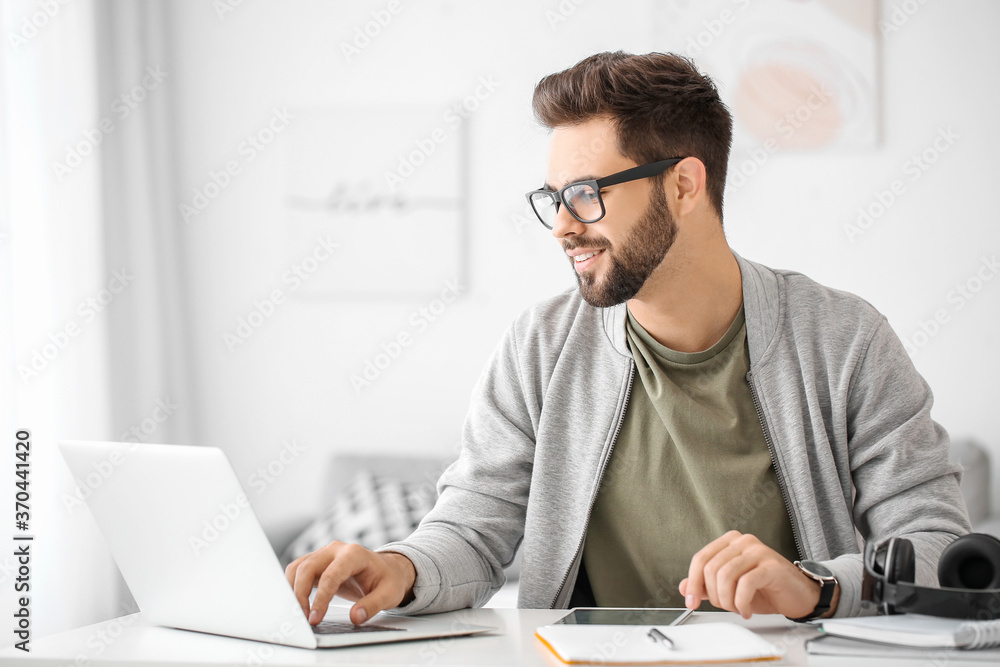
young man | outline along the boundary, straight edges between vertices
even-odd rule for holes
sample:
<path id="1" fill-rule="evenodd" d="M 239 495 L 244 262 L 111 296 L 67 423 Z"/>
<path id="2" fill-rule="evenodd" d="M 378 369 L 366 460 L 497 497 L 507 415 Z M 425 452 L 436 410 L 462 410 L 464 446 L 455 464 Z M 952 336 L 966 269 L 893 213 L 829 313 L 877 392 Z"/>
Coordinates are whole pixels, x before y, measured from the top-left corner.
<path id="1" fill-rule="evenodd" d="M 438 503 L 410 538 L 374 551 L 336 542 L 291 563 L 286 574 L 311 622 L 318 623 L 334 593 L 355 601 L 351 619 L 360 624 L 383 608 L 422 614 L 484 604 L 502 584 L 504 567 L 523 549 L 519 606 L 535 609 L 574 606 L 712 606 L 742 614 L 779 613 L 794 619 L 860 614 L 861 538 L 875 542 L 903 535 L 916 547 L 916 582 L 934 586 L 936 560 L 946 544 L 970 530 L 956 466 L 948 462 L 948 434 L 930 418 L 932 395 L 882 315 L 857 296 L 821 286 L 801 274 L 770 269 L 737 256 L 728 246 L 722 227 L 722 203 L 733 120 L 712 83 L 683 58 L 668 54 L 600 53 L 539 82 L 534 93 L 534 113 L 553 132 L 545 187 L 527 194 L 536 215 L 563 247 L 580 286 L 528 310 L 510 327 L 475 389 L 459 459 L 441 476 Z M 311 611 L 307 596 L 318 587 Z"/>

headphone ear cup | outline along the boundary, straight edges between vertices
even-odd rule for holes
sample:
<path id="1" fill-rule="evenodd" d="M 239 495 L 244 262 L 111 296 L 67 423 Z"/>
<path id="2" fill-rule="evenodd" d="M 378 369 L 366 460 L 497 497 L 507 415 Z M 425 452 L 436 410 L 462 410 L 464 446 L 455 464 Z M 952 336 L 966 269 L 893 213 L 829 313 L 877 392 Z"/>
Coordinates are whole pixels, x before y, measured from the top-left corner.
<path id="1" fill-rule="evenodd" d="M 942 553 L 938 567 L 939 584 L 943 587 L 979 590 L 1000 588 L 1000 540 L 990 535 L 977 533 L 973 533 L 961 537 L 951 543 Z"/>
<path id="2" fill-rule="evenodd" d="M 911 542 L 904 538 L 892 538 L 892 544 L 889 550 L 890 562 L 886 562 L 885 567 L 886 578 L 889 583 L 913 583 L 915 579 L 915 553 Z"/>
<path id="3" fill-rule="evenodd" d="M 871 564 L 874 572 L 879 575 L 884 575 L 886 570 L 885 567 L 885 561 L 888 548 L 888 541 L 886 541 L 876 547 L 873 555 Z"/>

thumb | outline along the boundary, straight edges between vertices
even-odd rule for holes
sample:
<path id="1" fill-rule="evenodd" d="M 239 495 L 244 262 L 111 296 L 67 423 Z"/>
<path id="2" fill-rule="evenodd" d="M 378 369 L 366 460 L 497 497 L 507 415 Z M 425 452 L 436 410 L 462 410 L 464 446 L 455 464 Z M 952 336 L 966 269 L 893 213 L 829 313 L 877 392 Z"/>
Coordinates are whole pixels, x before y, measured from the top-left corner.
<path id="1" fill-rule="evenodd" d="M 358 625 L 362 624 L 383 610 L 397 606 L 392 600 L 393 592 L 391 587 L 383 583 L 375 588 L 366 596 L 358 600 L 351 609 L 350 614 L 351 620 L 354 624 Z"/>

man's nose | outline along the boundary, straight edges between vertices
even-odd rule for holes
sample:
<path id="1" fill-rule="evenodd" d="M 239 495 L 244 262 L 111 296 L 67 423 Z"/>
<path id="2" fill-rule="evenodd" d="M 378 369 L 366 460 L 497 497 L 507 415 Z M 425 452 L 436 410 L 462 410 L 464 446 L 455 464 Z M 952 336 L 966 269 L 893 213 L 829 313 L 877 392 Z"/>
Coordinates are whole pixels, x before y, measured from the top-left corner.
<path id="1" fill-rule="evenodd" d="M 570 212 L 565 205 L 561 205 L 559 208 L 553 223 L 552 234 L 555 238 L 563 238 L 573 235 L 582 235 L 585 231 L 585 224 L 576 219 Z"/>

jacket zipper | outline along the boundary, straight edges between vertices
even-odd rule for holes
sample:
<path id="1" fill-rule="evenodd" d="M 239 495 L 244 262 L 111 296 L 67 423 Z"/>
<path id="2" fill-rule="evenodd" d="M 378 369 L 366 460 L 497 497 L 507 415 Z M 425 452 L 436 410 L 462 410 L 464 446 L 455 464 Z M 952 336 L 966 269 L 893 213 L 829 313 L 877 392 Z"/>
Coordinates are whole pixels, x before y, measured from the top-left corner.
<path id="1" fill-rule="evenodd" d="M 591 498 L 586 518 L 585 528 L 574 556 L 553 599 L 549 604 L 549 608 L 553 608 L 564 588 L 573 565 L 579 557 L 585 541 L 586 532 L 600 486 L 623 423 L 629 401 L 633 383 L 636 365 L 634 361 L 630 361 L 630 374 L 622 409 L 609 449 L 608 454 L 603 461 L 595 488 Z"/>
<path id="2" fill-rule="evenodd" d="M 805 555 L 802 549 L 796 525 L 782 472 L 777 464 L 774 447 L 769 429 L 765 420 L 757 392 L 752 379 L 752 372 L 747 372 L 746 379 L 769 452 L 771 460 L 790 522 L 794 542 L 800 560 L 804 559 Z"/>

